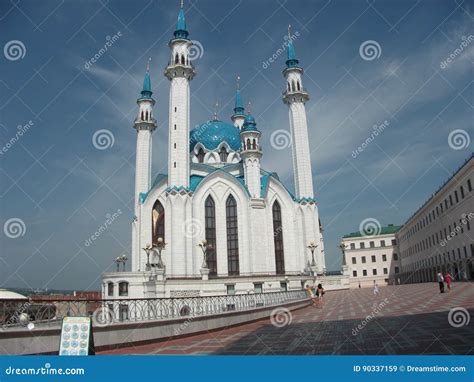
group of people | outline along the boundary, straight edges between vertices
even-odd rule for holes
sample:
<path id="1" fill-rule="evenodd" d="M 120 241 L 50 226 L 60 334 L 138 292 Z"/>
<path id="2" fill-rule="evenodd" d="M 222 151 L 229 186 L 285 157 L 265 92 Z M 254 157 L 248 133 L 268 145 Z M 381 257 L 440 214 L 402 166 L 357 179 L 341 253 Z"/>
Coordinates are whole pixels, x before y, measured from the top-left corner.
<path id="1" fill-rule="evenodd" d="M 317 305 L 317 302 L 322 302 L 323 298 L 323 296 L 325 293 L 324 289 L 321 283 L 319 283 L 316 288 L 315 286 L 311 287 L 308 285 L 306 287 L 306 291 L 313 302 L 313 305 Z"/>
<path id="2" fill-rule="evenodd" d="M 448 271 L 443 277 L 443 275 L 440 271 L 437 275 L 437 280 L 439 284 L 440 293 L 444 293 L 445 291 L 445 283 L 446 283 L 448 291 L 449 292 L 451 288 L 451 284 L 453 280 L 453 278 Z"/>

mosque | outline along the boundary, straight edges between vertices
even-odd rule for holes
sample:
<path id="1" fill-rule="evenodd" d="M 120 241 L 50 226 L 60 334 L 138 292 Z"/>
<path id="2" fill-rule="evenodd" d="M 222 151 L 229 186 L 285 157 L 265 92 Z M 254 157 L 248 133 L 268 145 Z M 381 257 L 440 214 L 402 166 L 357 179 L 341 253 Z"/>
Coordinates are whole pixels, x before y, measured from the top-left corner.
<path id="1" fill-rule="evenodd" d="M 240 89 L 237 88 L 231 121 L 221 121 L 216 116 L 190 130 L 190 84 L 197 72 L 188 54 L 193 44 L 186 26 L 184 10 L 181 6 L 173 37 L 169 42 L 170 60 L 164 74 L 170 82 L 169 105 L 168 174 L 152 174 L 152 137 L 157 124 L 153 111 L 154 102 L 148 66 L 140 96 L 137 101 L 138 111 L 133 127 L 137 134 L 134 206 L 135 214 L 132 224 L 131 272 L 107 272 L 103 275 L 102 292 L 105 299 L 120 298 L 185 297 L 274 292 L 301 289 L 307 281 L 325 273 L 324 245 L 317 204 L 313 191 L 312 170 L 305 103 L 310 99 L 302 83 L 303 70 L 296 55 L 292 39 L 288 40 L 286 65 L 283 71 L 284 83 L 283 103 L 288 107 L 294 177 L 294 193 L 290 192 L 275 172 L 261 167 L 261 159 L 264 153 L 261 143 L 262 134 L 255 119 L 244 106 Z"/>

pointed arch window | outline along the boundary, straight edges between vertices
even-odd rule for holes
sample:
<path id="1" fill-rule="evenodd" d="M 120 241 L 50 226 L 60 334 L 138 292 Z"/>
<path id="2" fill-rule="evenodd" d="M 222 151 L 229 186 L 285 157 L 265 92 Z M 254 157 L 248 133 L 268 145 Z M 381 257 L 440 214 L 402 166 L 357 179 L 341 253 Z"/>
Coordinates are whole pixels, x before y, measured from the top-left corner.
<path id="1" fill-rule="evenodd" d="M 185 55 L 181 56 L 181 64 L 183 64 L 184 66 L 185 62 L 185 57 L 184 56 Z"/>
<path id="2" fill-rule="evenodd" d="M 256 141 L 257 140 L 253 139 L 252 148 L 254 150 L 256 150 Z"/>
<path id="3" fill-rule="evenodd" d="M 179 62 L 179 57 L 177 53 L 175 56 L 175 64 L 178 64 Z"/>
<path id="4" fill-rule="evenodd" d="M 283 237 L 281 210 L 280 204 L 276 201 L 275 201 L 272 208 L 273 220 L 273 231 L 275 252 L 276 274 L 284 274 L 285 272 L 284 256 Z"/>
<path id="5" fill-rule="evenodd" d="M 235 198 L 231 195 L 227 198 L 226 205 L 226 220 L 227 242 L 228 266 L 228 275 L 239 275 L 239 257 L 238 234 L 237 205 Z"/>
<path id="6" fill-rule="evenodd" d="M 220 150 L 219 154 L 220 158 L 220 161 L 223 162 L 227 162 L 228 154 L 228 153 L 225 147 L 223 146 Z"/>
<path id="7" fill-rule="evenodd" d="M 145 112 L 141 111 L 141 119 L 143 122 L 144 118 L 144 113 Z"/>
<path id="8" fill-rule="evenodd" d="M 205 236 L 208 246 L 207 253 L 207 263 L 210 270 L 210 275 L 217 276 L 217 266 L 216 243 L 216 221 L 215 204 L 213 198 L 209 195 L 205 202 Z"/>
<path id="9" fill-rule="evenodd" d="M 203 149 L 201 147 L 198 151 L 197 155 L 198 163 L 203 163 L 204 161 L 205 154 Z"/>
<path id="10" fill-rule="evenodd" d="M 161 203 L 158 199 L 153 206 L 152 215 L 152 240 L 153 244 L 158 244 L 158 238 L 162 238 L 165 242 L 165 211 Z"/>

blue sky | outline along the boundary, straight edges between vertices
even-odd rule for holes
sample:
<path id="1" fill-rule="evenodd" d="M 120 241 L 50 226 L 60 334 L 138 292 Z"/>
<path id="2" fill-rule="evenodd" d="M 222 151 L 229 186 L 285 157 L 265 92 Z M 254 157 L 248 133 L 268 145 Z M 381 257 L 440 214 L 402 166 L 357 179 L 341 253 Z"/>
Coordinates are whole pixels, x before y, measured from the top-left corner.
<path id="1" fill-rule="evenodd" d="M 383 225 L 403 223 L 472 152 L 473 106 L 472 64 L 474 56 L 472 5 L 467 1 L 343 1 L 329 0 L 225 1 L 198 0 L 185 2 L 186 18 L 190 38 L 202 44 L 202 56 L 194 61 L 198 73 L 191 84 L 191 126 L 212 118 L 215 102 L 219 101 L 219 119 L 230 120 L 236 77 L 240 73 L 243 102 L 251 101 L 252 112 L 263 135 L 263 168 L 278 172 L 282 180 L 293 190 L 291 148 L 272 146 L 271 133 L 289 128 L 287 107 L 281 100 L 285 55 L 281 55 L 271 64 L 263 65 L 284 44 L 288 23 L 299 36 L 293 42 L 304 73 L 303 83 L 311 98 L 307 105 L 314 185 L 324 232 L 327 269 L 339 269 L 341 256 L 337 246 L 342 235 L 357 230 L 364 219 L 375 218 Z M 131 126 L 147 60 L 151 57 L 151 74 L 158 128 L 154 135 L 153 173 L 166 172 L 167 144 L 167 119 L 169 82 L 162 74 L 169 58 L 168 42 L 173 33 L 179 7 L 179 1 L 4 1 L 0 3 L 0 43 L 4 49 L 0 61 L 0 131 L 3 149 L 0 155 L 0 216 L 3 229 L 9 219 L 21 219 L 20 237 L 0 233 L 0 287 L 98 289 L 102 272 L 113 267 L 112 259 L 130 251 L 135 143 L 136 134 Z M 105 128 L 113 134 L 113 146 L 98 151 L 91 141 L 95 132 Z M 120 215 L 91 246 L 84 243 L 114 212 Z M 386 120 L 386 127 L 360 153 L 352 154 Z M 375 40 L 376 56 L 360 54 L 361 44 Z M 92 65 L 85 65 L 109 40 L 114 42 Z M 10 147 L 4 146 L 31 120 L 32 124 Z M 453 134 L 461 136 L 461 145 L 453 143 Z"/>

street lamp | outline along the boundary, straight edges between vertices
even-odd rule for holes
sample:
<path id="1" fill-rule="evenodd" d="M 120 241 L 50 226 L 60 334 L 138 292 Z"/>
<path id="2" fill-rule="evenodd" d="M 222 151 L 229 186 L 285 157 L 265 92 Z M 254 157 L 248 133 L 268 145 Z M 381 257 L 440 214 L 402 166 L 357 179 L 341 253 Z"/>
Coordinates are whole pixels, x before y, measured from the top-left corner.
<path id="1" fill-rule="evenodd" d="M 308 246 L 306 247 L 311 251 L 312 257 L 311 267 L 312 266 L 316 266 L 316 263 L 314 257 L 314 252 L 318 246 L 314 242 L 310 242 Z"/>
<path id="2" fill-rule="evenodd" d="M 117 267 L 117 272 L 121 271 L 120 270 L 120 265 L 122 262 L 123 266 L 123 271 L 125 271 L 125 264 L 128 259 L 126 255 L 124 254 L 119 256 L 114 259 L 114 263 L 116 263 Z"/>
<path id="3" fill-rule="evenodd" d="M 114 260 L 114 264 L 115 262 L 117 267 L 117 272 L 119 272 L 119 269 L 121 261 L 120 255 L 118 258 L 117 256 Z"/>
<path id="4" fill-rule="evenodd" d="M 128 257 L 124 254 L 121 256 L 120 256 L 123 267 L 124 268 L 122 268 L 124 272 L 125 270 L 125 266 L 126 262 L 128 259 Z"/>
<path id="5" fill-rule="evenodd" d="M 158 249 L 158 265 L 157 263 L 158 268 L 164 268 L 164 263 L 163 263 L 161 254 L 162 250 L 166 248 L 167 243 L 165 243 L 162 237 L 159 237 L 157 240 L 156 248 Z"/>
<path id="6" fill-rule="evenodd" d="M 207 251 L 212 249 L 212 245 L 207 243 L 207 240 L 203 239 L 198 245 L 201 249 L 203 253 L 203 259 L 202 268 L 204 269 L 208 268 L 207 259 Z"/>
<path id="7" fill-rule="evenodd" d="M 153 250 L 153 246 L 149 243 L 148 243 L 145 248 L 142 249 L 146 252 L 147 256 L 146 270 L 149 271 L 151 268 L 150 262 L 149 260 L 150 254 Z"/>

